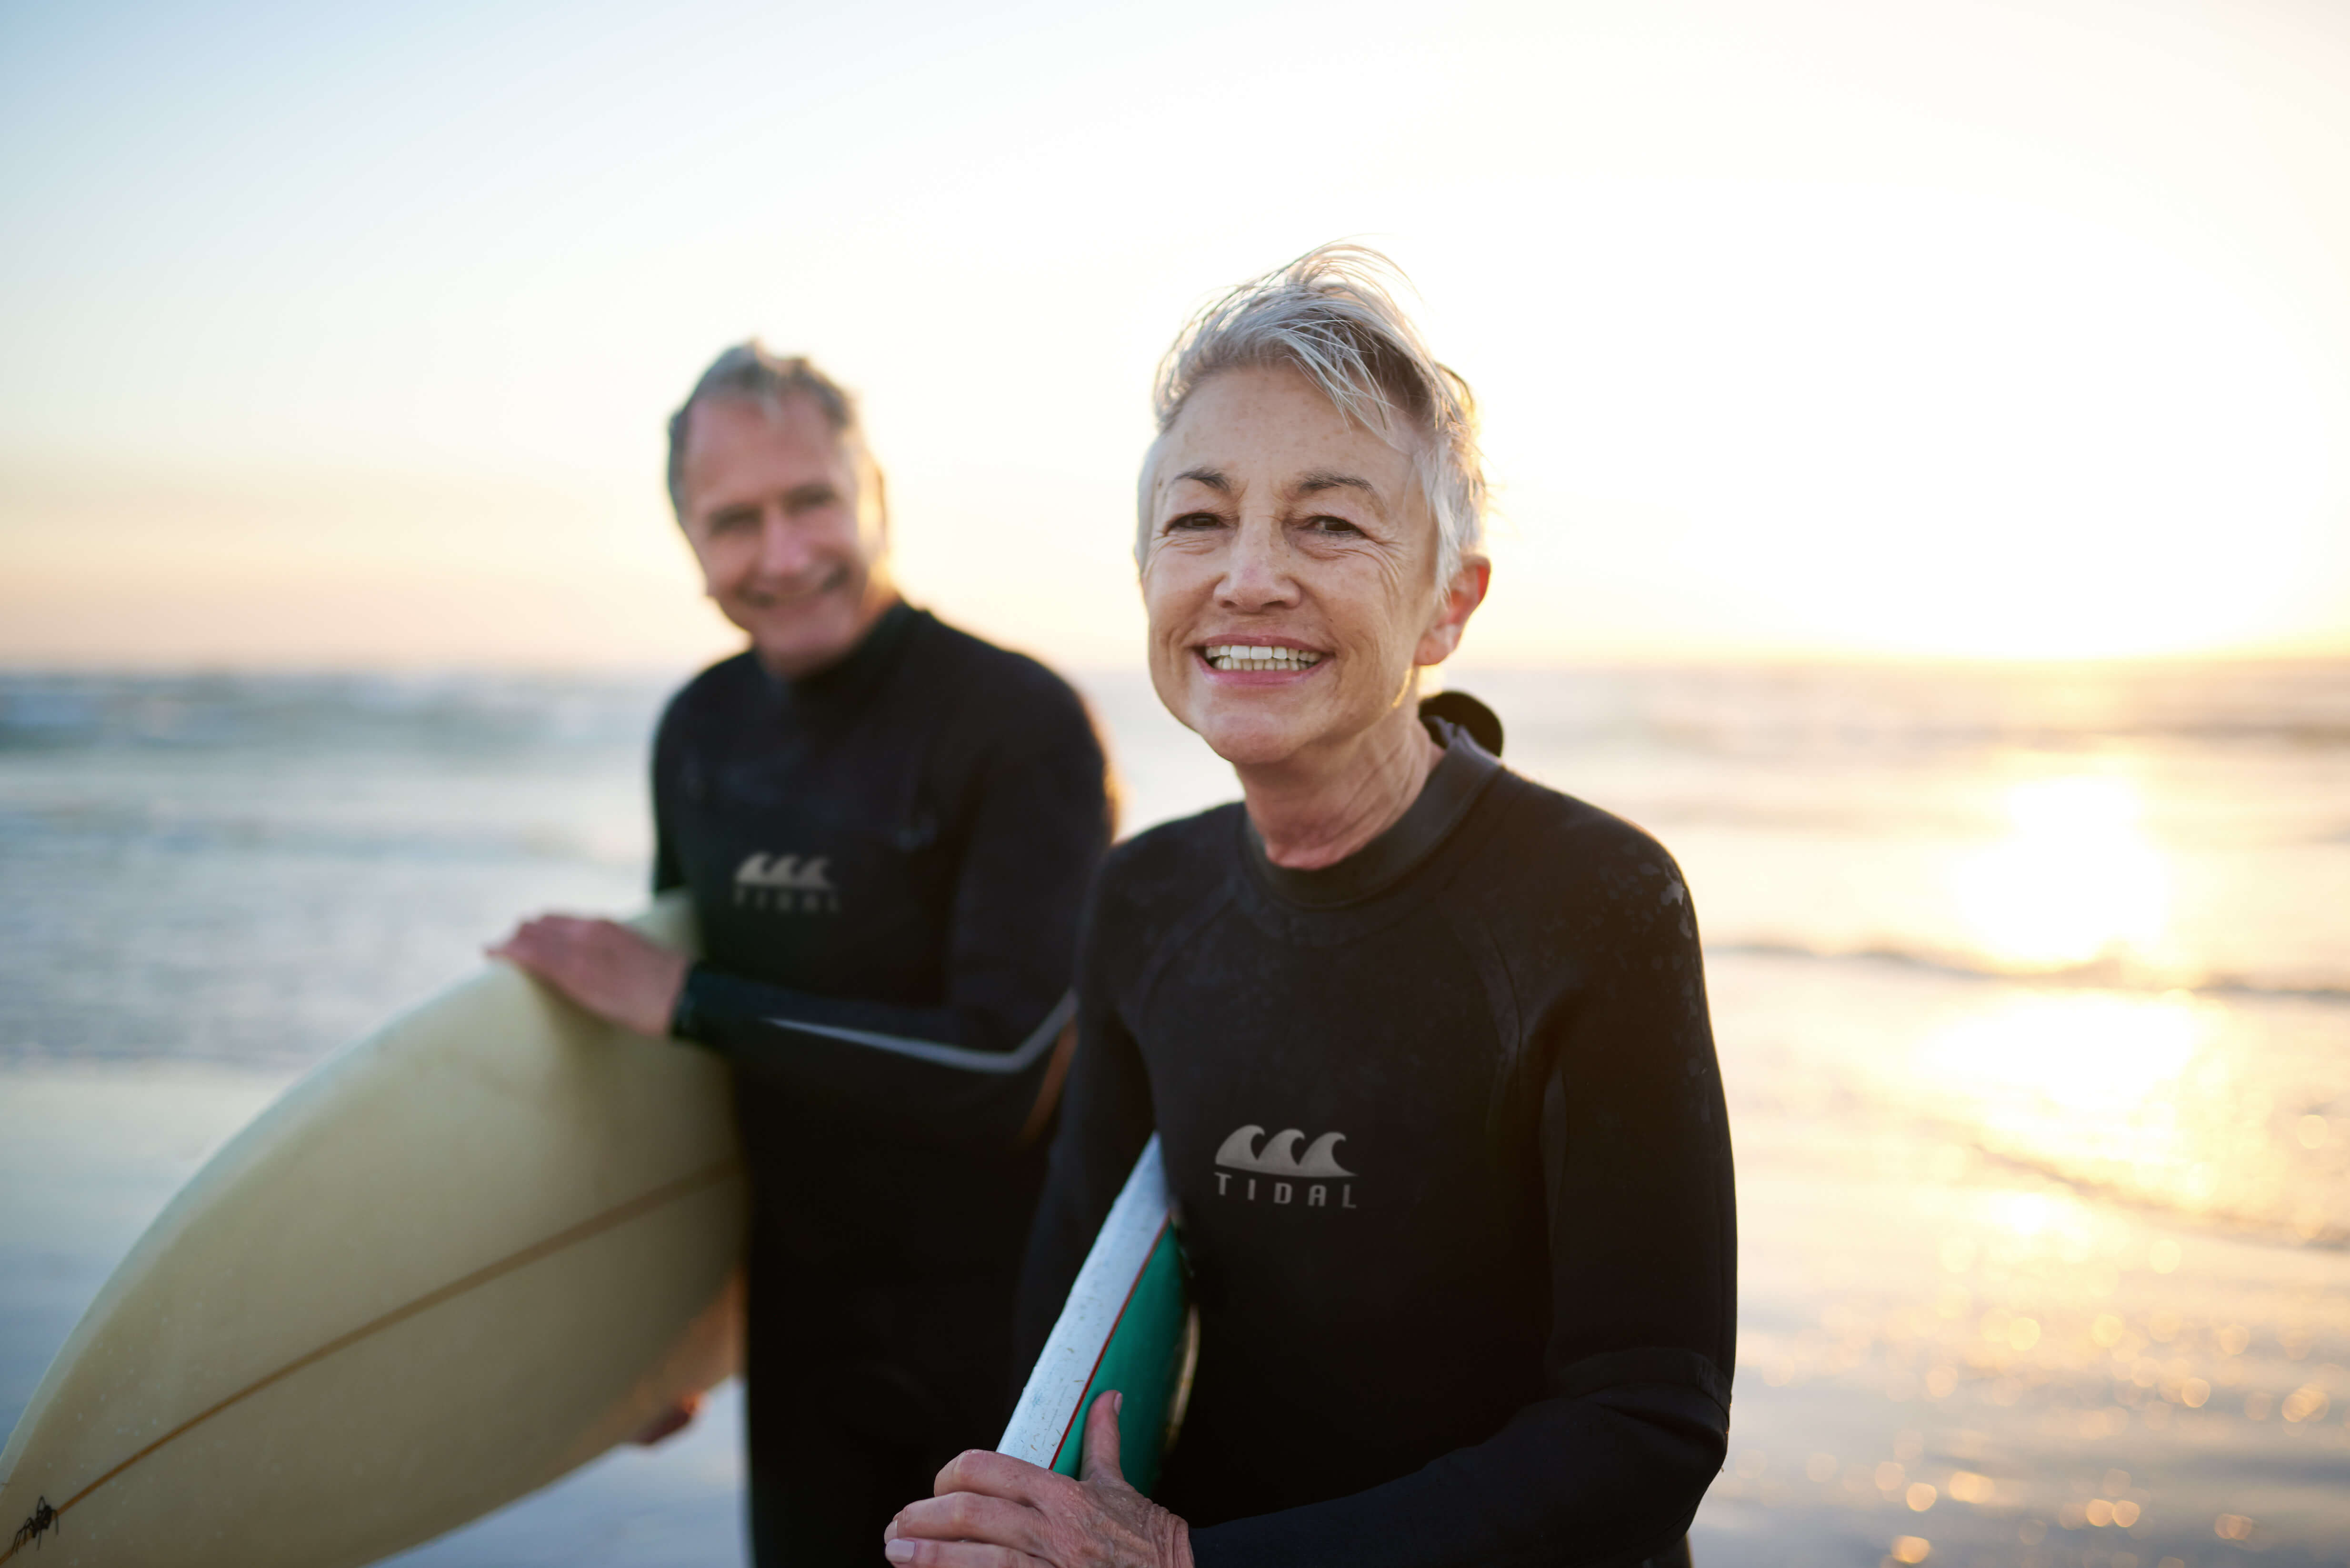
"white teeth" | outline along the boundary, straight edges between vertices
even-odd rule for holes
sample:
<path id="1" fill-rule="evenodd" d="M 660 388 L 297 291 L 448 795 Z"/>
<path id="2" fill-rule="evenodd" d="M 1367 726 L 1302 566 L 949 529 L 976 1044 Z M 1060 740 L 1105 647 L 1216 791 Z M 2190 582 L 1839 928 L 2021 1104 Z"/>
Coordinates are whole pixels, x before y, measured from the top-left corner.
<path id="1" fill-rule="evenodd" d="M 1201 650 L 1212 668 L 1222 670 L 1294 670 L 1308 668 L 1320 661 L 1323 654 L 1302 649 L 1258 645 L 1211 645 Z"/>

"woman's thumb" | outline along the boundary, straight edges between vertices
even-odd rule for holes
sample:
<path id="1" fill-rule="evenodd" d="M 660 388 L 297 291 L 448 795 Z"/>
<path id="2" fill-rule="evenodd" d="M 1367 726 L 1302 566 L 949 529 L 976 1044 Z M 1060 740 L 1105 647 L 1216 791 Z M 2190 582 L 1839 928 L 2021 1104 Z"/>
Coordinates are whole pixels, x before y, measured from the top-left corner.
<path id="1" fill-rule="evenodd" d="M 1120 1463 L 1120 1436 L 1118 1417 L 1122 1405 L 1122 1393 L 1110 1390 L 1095 1398 L 1087 1420 L 1080 1479 L 1085 1481 L 1106 1480 L 1124 1484 Z"/>

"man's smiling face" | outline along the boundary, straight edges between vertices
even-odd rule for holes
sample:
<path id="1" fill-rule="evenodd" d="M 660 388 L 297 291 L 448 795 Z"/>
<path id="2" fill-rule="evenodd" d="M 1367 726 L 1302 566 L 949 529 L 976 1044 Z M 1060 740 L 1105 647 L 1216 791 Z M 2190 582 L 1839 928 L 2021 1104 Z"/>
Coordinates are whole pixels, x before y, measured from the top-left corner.
<path id="1" fill-rule="evenodd" d="M 1386 717 L 1410 691 L 1414 664 L 1439 662 L 1451 649 L 1434 587 L 1436 528 L 1408 456 L 1347 417 L 1300 371 L 1275 366 L 1225 370 L 1199 386 L 1159 446 L 1151 475 L 1144 584 L 1153 683 L 1168 709 L 1235 765 L 1277 765 L 1322 747 L 1343 747 Z"/>
<path id="2" fill-rule="evenodd" d="M 774 403 L 723 396 L 696 403 L 689 419 L 682 467 L 682 526 L 704 576 L 706 590 L 730 621 L 747 632 L 761 660 L 773 673 L 788 678 L 808 674 L 845 657 L 894 596 L 884 562 L 887 537 L 877 470 L 835 431 L 813 398 L 793 395 Z"/>

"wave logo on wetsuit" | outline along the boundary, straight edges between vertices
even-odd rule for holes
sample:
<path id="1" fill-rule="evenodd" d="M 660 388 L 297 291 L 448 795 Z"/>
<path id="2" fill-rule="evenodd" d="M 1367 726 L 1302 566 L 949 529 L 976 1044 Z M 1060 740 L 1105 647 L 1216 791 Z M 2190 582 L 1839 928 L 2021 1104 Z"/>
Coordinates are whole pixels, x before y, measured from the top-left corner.
<path id="1" fill-rule="evenodd" d="M 1217 1195 L 1247 1202 L 1266 1201 L 1277 1206 L 1353 1209 L 1351 1179 L 1357 1174 L 1340 1166 L 1334 1150 L 1347 1135 L 1329 1131 L 1314 1139 L 1301 1157 L 1295 1147 L 1305 1136 L 1299 1128 L 1284 1129 L 1266 1137 L 1263 1127 L 1252 1124 L 1240 1127 L 1222 1142 L 1216 1154 Z"/>
<path id="2" fill-rule="evenodd" d="M 738 867 L 733 879 L 733 900 L 736 905 L 777 913 L 838 912 L 838 891 L 827 875 L 828 857 L 802 857 L 798 856 L 753 853 Z"/>

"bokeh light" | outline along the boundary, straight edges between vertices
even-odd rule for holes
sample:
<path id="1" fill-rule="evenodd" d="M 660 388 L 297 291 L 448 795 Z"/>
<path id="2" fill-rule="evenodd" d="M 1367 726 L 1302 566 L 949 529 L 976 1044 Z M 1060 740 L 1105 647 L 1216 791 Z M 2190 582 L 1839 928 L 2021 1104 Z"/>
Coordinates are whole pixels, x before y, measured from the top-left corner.
<path id="1" fill-rule="evenodd" d="M 1953 867 L 1953 893 L 1985 950 L 2020 967 L 2055 969 L 2157 949 L 2165 931 L 2169 887 L 2164 858 L 2144 835 L 2139 793 L 2126 778 L 2074 775 L 2018 783 L 2008 791 L 2004 805 L 2012 828 L 2002 841 Z"/>

